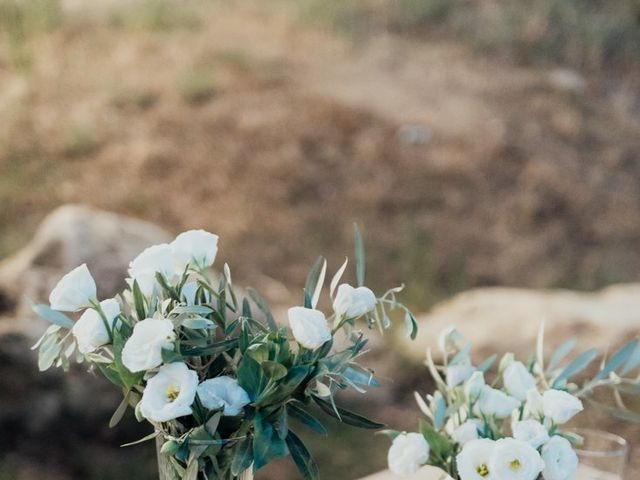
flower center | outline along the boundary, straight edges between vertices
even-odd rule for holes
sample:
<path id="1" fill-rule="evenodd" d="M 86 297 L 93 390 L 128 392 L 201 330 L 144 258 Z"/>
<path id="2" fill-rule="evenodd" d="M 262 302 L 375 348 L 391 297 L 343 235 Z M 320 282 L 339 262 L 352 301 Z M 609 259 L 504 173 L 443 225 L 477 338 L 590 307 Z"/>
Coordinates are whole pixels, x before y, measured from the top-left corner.
<path id="1" fill-rule="evenodd" d="M 173 385 L 169 385 L 167 388 L 166 392 L 166 396 L 169 401 L 175 401 L 178 397 L 180 392 L 179 388 L 177 388 Z"/>
<path id="2" fill-rule="evenodd" d="M 517 459 L 515 459 L 511 461 L 510 464 L 511 469 L 517 471 L 521 468 L 521 464 L 519 460 Z"/>
<path id="3" fill-rule="evenodd" d="M 477 473 L 482 477 L 485 477 L 489 475 L 489 469 L 487 465 L 485 464 L 480 464 L 482 465 L 478 465 L 476 469 Z"/>

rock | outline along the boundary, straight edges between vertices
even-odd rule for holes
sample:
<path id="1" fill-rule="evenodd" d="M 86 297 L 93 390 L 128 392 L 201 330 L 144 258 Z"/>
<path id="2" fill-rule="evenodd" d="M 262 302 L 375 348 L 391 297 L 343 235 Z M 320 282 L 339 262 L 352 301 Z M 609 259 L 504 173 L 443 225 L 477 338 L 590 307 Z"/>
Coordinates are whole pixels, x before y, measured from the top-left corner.
<path id="1" fill-rule="evenodd" d="M 437 350 L 436 342 L 439 332 L 448 325 L 455 325 L 474 345 L 474 351 L 480 360 L 493 353 L 513 352 L 526 358 L 535 348 L 535 341 L 540 323 L 545 322 L 547 351 L 571 337 L 578 336 L 581 348 L 596 347 L 602 350 L 612 349 L 625 341 L 638 335 L 640 326 L 640 284 L 619 284 L 594 293 L 584 293 L 561 290 L 545 291 L 511 288 L 487 288 L 475 289 L 458 295 L 438 305 L 429 313 L 419 318 L 420 330 L 416 342 L 407 342 L 406 347 L 414 358 L 424 358 L 427 346 Z"/>
<path id="2" fill-rule="evenodd" d="M 27 298 L 36 301 L 45 301 L 51 289 L 62 275 L 81 264 L 86 262 L 96 281 L 100 298 L 116 295 L 125 286 L 124 280 L 129 262 L 145 248 L 151 245 L 168 241 L 172 238 L 168 232 L 150 223 L 80 205 L 65 205 L 55 210 L 42 222 L 32 241 L 16 254 L 0 263 L 0 314 L 18 319 L 27 334 L 34 336 L 42 333 L 41 323 L 24 321 L 33 317 L 28 312 Z M 0 321 L 0 332 L 7 323 Z"/>

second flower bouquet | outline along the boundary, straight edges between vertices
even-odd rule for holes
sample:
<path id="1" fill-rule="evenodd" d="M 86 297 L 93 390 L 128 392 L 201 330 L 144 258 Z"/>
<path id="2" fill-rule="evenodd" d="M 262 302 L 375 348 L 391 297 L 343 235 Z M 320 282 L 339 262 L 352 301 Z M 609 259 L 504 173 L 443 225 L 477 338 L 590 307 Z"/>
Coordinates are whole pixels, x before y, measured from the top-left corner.
<path id="1" fill-rule="evenodd" d="M 336 405 L 335 393 L 350 387 L 360 392 L 376 384 L 371 371 L 355 362 L 368 344 L 357 322 L 382 329 L 389 327 L 389 310 L 402 310 L 410 336 L 416 336 L 416 321 L 410 311 L 395 299 L 400 288 L 391 289 L 378 298 L 364 284 L 364 253 L 360 235 L 356 227 L 356 287 L 339 282 L 347 266 L 346 260 L 330 282 L 329 294 L 333 312 L 326 314 L 316 308 L 323 291 L 327 262 L 321 258 L 314 264 L 305 284 L 302 304 L 288 309 L 289 328 L 278 325 L 262 297 L 250 288 L 247 298 L 238 298 L 227 264 L 215 282 L 209 269 L 216 257 L 218 236 L 201 230 L 182 233 L 172 243 L 149 247 L 130 263 L 128 288 L 115 298 L 97 300 L 96 284 L 85 264 L 65 275 L 51 292 L 49 305 L 35 305 L 35 311 L 52 324 L 37 344 L 40 370 L 56 366 L 68 369 L 72 360 L 86 362 L 121 390 L 124 398 L 111 419 L 110 426 L 116 425 L 130 406 L 139 420 L 152 423 L 154 431 L 142 440 L 157 440 L 161 479 L 210 479 L 229 480 L 259 469 L 275 458 L 290 455 L 305 479 L 316 479 L 319 471 L 308 450 L 291 426 L 291 419 L 323 435 L 326 428 L 307 409 L 312 404 L 340 421 L 358 427 L 376 429 L 383 426 Z M 61 312 L 82 312 L 76 320 Z"/>

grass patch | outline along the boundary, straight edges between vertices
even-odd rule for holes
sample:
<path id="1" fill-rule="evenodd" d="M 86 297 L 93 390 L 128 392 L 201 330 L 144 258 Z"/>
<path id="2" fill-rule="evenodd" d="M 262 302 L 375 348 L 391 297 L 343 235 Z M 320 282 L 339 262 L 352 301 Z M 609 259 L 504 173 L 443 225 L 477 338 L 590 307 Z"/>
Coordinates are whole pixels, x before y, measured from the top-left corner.
<path id="1" fill-rule="evenodd" d="M 178 79 L 177 86 L 178 92 L 184 101 L 192 105 L 198 105 L 206 103 L 214 97 L 216 93 L 215 79 L 213 73 L 210 69 L 202 68 L 196 68 L 186 72 Z"/>

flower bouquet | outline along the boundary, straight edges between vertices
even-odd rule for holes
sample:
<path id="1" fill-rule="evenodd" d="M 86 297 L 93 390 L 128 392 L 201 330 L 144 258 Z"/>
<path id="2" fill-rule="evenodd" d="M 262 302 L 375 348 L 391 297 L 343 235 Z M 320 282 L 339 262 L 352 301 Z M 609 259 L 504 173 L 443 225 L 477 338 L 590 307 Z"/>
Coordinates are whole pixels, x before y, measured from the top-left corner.
<path id="1" fill-rule="evenodd" d="M 587 350 L 568 362 L 564 361 L 575 345 L 575 338 L 557 348 L 547 365 L 543 356 L 544 327 L 540 331 L 535 355 L 525 364 L 509 353 L 502 357 L 496 373 L 489 383 L 489 371 L 497 359 L 496 354 L 476 366 L 472 365 L 470 354 L 471 346 L 454 327 L 442 331 L 438 341 L 444 364 L 436 366 L 429 348 L 426 363 L 437 389 L 433 395 L 422 396 L 416 393 L 416 401 L 427 419 L 420 422 L 420 433 L 402 433 L 390 430 L 384 431 L 394 439 L 387 456 L 390 470 L 399 475 L 409 475 L 418 471 L 423 464 L 440 468 L 455 480 L 571 480 L 578 469 L 578 458 L 572 446 L 581 444 L 581 436 L 562 427 L 583 409 L 584 399 L 624 419 L 640 420 L 640 416 L 625 407 L 620 393 L 640 394 L 640 380 L 626 377 L 640 365 L 640 347 L 637 339 L 631 341 L 607 359 L 603 359 L 595 376 L 578 385 L 571 380 L 599 357 L 596 349 Z M 591 394 L 601 388 L 612 389 L 617 406 L 602 404 Z"/>
<path id="2" fill-rule="evenodd" d="M 318 469 L 308 450 L 291 427 L 291 419 L 321 434 L 326 434 L 323 424 L 307 410 L 311 404 L 344 423 L 373 430 L 383 426 L 336 405 L 335 393 L 350 386 L 360 392 L 376 384 L 371 371 L 355 362 L 368 344 L 356 323 L 362 319 L 370 327 L 388 328 L 390 310 L 403 310 L 410 335 L 415 336 L 417 323 L 410 311 L 395 299 L 401 288 L 391 289 L 379 298 L 363 284 L 365 268 L 363 242 L 356 227 L 356 274 L 358 286 L 338 285 L 347 265 L 346 260 L 330 282 L 331 314 L 327 316 L 316 308 L 323 290 L 327 262 L 321 258 L 314 265 L 305 284 L 302 305 L 288 309 L 289 329 L 278 325 L 262 297 L 251 288 L 243 299 L 234 289 L 228 264 L 217 281 L 209 270 L 216 256 L 218 236 L 201 230 L 182 233 L 171 243 L 149 247 L 130 263 L 127 289 L 115 298 L 97 300 L 96 284 L 85 264 L 65 275 L 50 293 L 50 305 L 35 305 L 34 311 L 52 324 L 35 346 L 39 351 L 39 368 L 44 371 L 54 365 L 67 370 L 72 360 L 89 363 L 89 369 L 99 371 L 123 392 L 123 398 L 109 424 L 115 426 L 131 406 L 137 419 L 153 424 L 153 433 L 135 443 L 156 439 L 161 479 L 220 479 L 247 478 L 275 458 L 290 455 L 305 479 L 318 478 Z M 75 321 L 62 312 L 82 312 Z"/>

